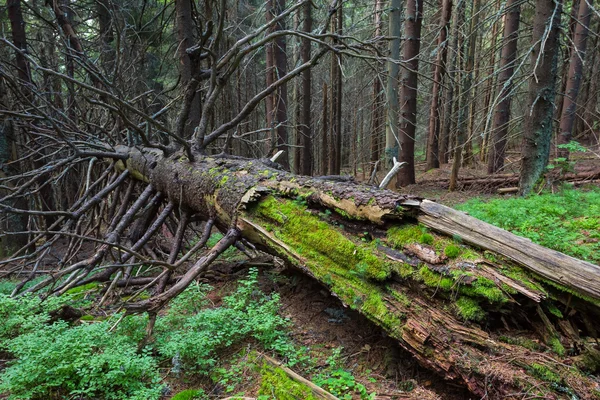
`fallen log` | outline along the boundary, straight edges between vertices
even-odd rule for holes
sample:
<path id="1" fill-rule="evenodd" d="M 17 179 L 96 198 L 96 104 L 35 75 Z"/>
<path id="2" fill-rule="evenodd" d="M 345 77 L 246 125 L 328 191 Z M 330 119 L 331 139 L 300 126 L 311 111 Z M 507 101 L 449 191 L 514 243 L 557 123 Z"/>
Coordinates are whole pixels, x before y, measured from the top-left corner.
<path id="1" fill-rule="evenodd" d="M 486 189 L 487 188 L 494 190 L 505 188 L 510 188 L 519 183 L 519 174 L 498 174 L 485 177 L 464 177 L 459 179 L 458 186 L 461 190 L 476 188 Z M 597 181 L 600 177 L 600 169 L 591 169 L 591 170 L 562 174 L 549 172 L 545 177 L 554 182 L 567 182 L 575 184 L 582 182 Z M 436 185 L 442 188 L 448 188 L 449 182 L 449 178 L 442 178 L 440 179 L 431 179 L 419 181 L 419 184 Z"/>
<path id="2" fill-rule="evenodd" d="M 221 249 L 236 238 L 243 238 L 257 248 L 278 257 L 321 283 L 345 305 L 358 311 L 383 329 L 422 364 L 447 379 L 467 386 L 473 394 L 490 398 L 522 398 L 524 392 L 533 397 L 594 399 L 600 394 L 599 381 L 588 373 L 596 372 L 600 363 L 591 361 L 598 352 L 594 322 L 600 315 L 600 267 L 547 249 L 449 208 L 426 200 L 352 183 L 329 182 L 279 171 L 256 161 L 205 156 L 192 164 L 180 156 L 163 157 L 157 150 L 143 151 L 121 148 L 120 152 L 129 155 L 126 163 L 119 166 L 168 196 L 171 203 L 187 207 L 229 234 L 220 243 Z M 208 266 L 192 269 L 175 286 L 160 295 L 126 307 L 132 312 L 147 311 L 154 313 Z M 429 251 L 416 250 L 415 243 Z M 425 253 L 438 256 L 421 259 Z"/>

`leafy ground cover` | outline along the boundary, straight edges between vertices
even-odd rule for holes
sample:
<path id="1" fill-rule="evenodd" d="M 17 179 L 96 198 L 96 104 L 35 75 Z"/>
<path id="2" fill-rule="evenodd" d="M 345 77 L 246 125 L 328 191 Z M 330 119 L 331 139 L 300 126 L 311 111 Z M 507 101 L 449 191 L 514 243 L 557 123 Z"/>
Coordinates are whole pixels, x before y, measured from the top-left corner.
<path id="1" fill-rule="evenodd" d="M 592 187 L 585 189 L 575 189 L 566 187 L 556 193 L 544 193 L 540 195 L 524 198 L 520 197 L 486 200 L 475 198 L 455 207 L 464 211 L 475 217 L 529 239 L 536 243 L 562 252 L 581 259 L 600 264 L 600 188 Z"/>
<path id="2" fill-rule="evenodd" d="M 100 287 L 96 286 L 43 300 L 39 296 L 8 297 L 16 283 L 5 281 L 0 286 L 0 352 L 5 360 L 0 366 L 0 394 L 11 399 L 173 399 L 177 400 L 218 399 L 233 396 L 251 396 L 262 400 L 287 399 L 282 393 L 308 393 L 309 389 L 290 381 L 281 370 L 265 364 L 261 354 L 269 354 L 342 399 L 373 399 L 377 391 L 405 393 L 405 397 L 428 399 L 440 398 L 409 378 L 396 384 L 371 369 L 356 362 L 361 357 L 379 357 L 364 338 L 368 333 L 362 333 L 351 324 L 364 325 L 334 303 L 328 305 L 317 319 L 311 305 L 301 311 L 299 307 L 312 301 L 305 298 L 300 302 L 292 293 L 320 293 L 305 282 L 266 271 L 260 274 L 256 269 L 250 269 L 245 278 L 216 287 L 201 283 L 194 284 L 170 304 L 169 308 L 157 318 L 153 339 L 144 343 L 147 316 L 99 315 L 92 306 L 94 298 L 100 295 Z M 61 319 L 59 310 L 68 305 L 83 311 L 85 315 L 67 320 Z M 352 331 L 348 337 L 358 334 L 356 345 L 341 338 L 346 330 Z M 305 329 L 311 325 L 292 318 L 309 318 L 314 325 L 309 334 Z M 275 289 L 288 290 L 285 303 Z M 391 349 L 381 346 L 377 351 L 389 353 Z M 337 302 L 324 296 L 319 302 Z M 390 363 L 381 363 L 380 370 Z"/>

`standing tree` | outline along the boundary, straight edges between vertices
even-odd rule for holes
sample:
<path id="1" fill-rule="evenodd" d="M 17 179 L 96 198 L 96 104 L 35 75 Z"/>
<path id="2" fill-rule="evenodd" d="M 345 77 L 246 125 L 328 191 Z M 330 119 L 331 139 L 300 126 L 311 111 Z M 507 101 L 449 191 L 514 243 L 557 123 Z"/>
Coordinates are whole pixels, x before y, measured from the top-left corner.
<path id="1" fill-rule="evenodd" d="M 578 15 L 572 41 L 572 48 L 570 54 L 569 69 L 565 92 L 563 97 L 562 112 L 560 120 L 560 127 L 559 144 L 566 144 L 571 141 L 576 114 L 578 97 L 583 73 L 583 63 L 585 58 L 586 48 L 586 43 L 588 35 L 591 16 L 592 11 L 587 0 L 580 0 Z M 559 148 L 558 153 L 559 157 L 569 158 L 569 150 L 565 148 Z"/>
<path id="2" fill-rule="evenodd" d="M 500 92 L 498 96 L 500 100 L 496 108 L 494 118 L 492 130 L 492 142 L 489 149 L 488 158 L 488 166 L 487 170 L 490 174 L 495 173 L 504 167 L 505 150 L 508 134 L 508 130 L 511 114 L 511 102 L 513 94 L 512 91 L 514 78 L 515 62 L 517 54 L 518 33 L 520 18 L 520 0 L 509 0 L 506 4 L 506 13 L 504 25 L 502 52 L 500 60 L 498 83 L 500 87 Z"/>
<path id="3" fill-rule="evenodd" d="M 407 0 L 405 24 L 405 43 L 403 51 L 403 63 L 401 89 L 401 105 L 399 131 L 399 142 L 400 148 L 398 154 L 399 161 L 408 163 L 397 174 L 396 188 L 415 183 L 414 151 L 417 119 L 417 93 L 419 58 L 423 12 L 423 0 Z"/>
<path id="4" fill-rule="evenodd" d="M 461 166 L 463 152 L 467 138 L 467 121 L 468 113 L 471 97 L 474 63 L 476 40 L 476 33 L 475 29 L 478 24 L 479 16 L 480 0 L 473 0 L 471 10 L 471 22 L 469 32 L 469 39 L 466 58 L 466 70 L 463 77 L 461 95 L 459 101 L 457 126 L 456 145 L 454 149 L 454 155 L 449 186 L 449 191 L 454 191 L 457 187 L 459 170 Z"/>
<path id="5" fill-rule="evenodd" d="M 312 98 L 311 85 L 311 69 L 307 69 L 302 74 L 301 106 L 298 132 L 299 136 L 297 143 L 301 148 L 298 172 L 304 175 L 312 175 L 313 153 L 311 111 Z M 311 42 L 309 37 L 303 37 L 301 43 L 301 60 L 304 64 L 310 61 L 311 53 Z M 304 8 L 304 18 L 303 31 L 309 34 L 312 30 L 312 3 L 307 3 Z"/>
<path id="6" fill-rule="evenodd" d="M 431 103 L 430 107 L 429 128 L 427 143 L 427 169 L 439 168 L 440 164 L 439 157 L 439 140 L 441 125 L 441 113 L 442 105 L 440 102 L 440 95 L 443 77 L 446 69 L 446 65 L 448 32 L 451 18 L 452 0 L 443 0 L 442 11 L 440 17 L 440 31 L 438 37 L 436 62 L 433 77 L 433 83 Z"/>
<path id="7" fill-rule="evenodd" d="M 390 4 L 389 21 L 389 27 L 388 31 L 391 38 L 389 42 L 389 59 L 387 65 L 386 98 L 386 124 L 385 147 L 384 152 L 385 164 L 387 168 L 391 168 L 393 158 L 397 152 L 399 132 L 398 127 L 398 117 L 399 107 L 398 88 L 400 49 L 401 21 L 401 0 L 391 0 Z"/>
<path id="8" fill-rule="evenodd" d="M 528 104 L 524 126 L 522 150 L 521 173 L 519 183 L 519 194 L 527 195 L 541 176 L 548 162 L 552 135 L 554 101 L 556 90 L 558 40 L 562 7 L 562 0 L 538 0 L 536 4 L 533 31 L 531 61 L 533 72 L 529 82 Z"/>

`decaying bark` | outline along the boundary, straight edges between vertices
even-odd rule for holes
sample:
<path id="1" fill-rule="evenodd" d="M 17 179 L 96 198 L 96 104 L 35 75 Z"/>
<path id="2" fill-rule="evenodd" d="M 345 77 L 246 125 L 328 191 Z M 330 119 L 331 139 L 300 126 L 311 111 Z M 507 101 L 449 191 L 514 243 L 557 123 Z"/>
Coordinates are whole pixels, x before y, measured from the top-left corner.
<path id="1" fill-rule="evenodd" d="M 170 203 L 187 209 L 198 218 L 211 221 L 226 234 L 215 247 L 199 259 L 178 283 L 154 297 L 126 306 L 131 311 L 156 311 L 208 266 L 228 245 L 242 241 L 282 259 L 289 265 L 316 279 L 345 304 L 363 314 L 393 337 L 424 366 L 437 372 L 446 379 L 465 385 L 477 396 L 492 398 L 522 398 L 524 393 L 535 398 L 595 398 L 598 394 L 598 382 L 584 372 L 598 369 L 597 333 L 593 323 L 600 315 L 600 267 L 542 247 L 444 206 L 425 200 L 348 182 L 335 182 L 291 174 L 272 168 L 266 163 L 235 158 L 204 157 L 192 163 L 177 154 L 165 159 L 158 150 L 143 151 L 121 148 L 118 152 L 129 157 L 119 168 L 127 168 L 132 176 L 150 183 L 155 190 L 166 195 Z"/>

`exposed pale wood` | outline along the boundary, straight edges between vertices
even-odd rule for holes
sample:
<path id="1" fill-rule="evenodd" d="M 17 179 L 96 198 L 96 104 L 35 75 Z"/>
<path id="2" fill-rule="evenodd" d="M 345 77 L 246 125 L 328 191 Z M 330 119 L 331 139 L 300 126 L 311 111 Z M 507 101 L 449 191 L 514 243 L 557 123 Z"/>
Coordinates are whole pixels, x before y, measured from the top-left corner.
<path id="1" fill-rule="evenodd" d="M 528 239 L 521 237 L 496 227 L 456 210 L 428 200 L 423 200 L 419 208 L 421 213 L 418 217 L 419 222 L 439 232 L 449 235 L 456 235 L 466 242 L 482 248 L 496 252 L 514 261 L 547 279 L 560 284 L 595 299 L 600 299 L 600 267 L 533 243 Z"/>
<path id="2" fill-rule="evenodd" d="M 510 193 L 514 193 L 518 192 L 518 187 L 509 187 L 507 188 L 501 188 L 497 189 L 497 192 L 500 194 Z"/>

